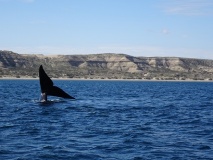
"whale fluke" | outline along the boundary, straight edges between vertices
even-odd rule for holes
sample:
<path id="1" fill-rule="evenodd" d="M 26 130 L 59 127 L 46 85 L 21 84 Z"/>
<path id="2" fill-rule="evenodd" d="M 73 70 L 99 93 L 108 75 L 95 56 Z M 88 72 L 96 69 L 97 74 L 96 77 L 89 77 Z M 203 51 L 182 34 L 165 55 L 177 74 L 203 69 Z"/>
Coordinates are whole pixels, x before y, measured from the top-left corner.
<path id="1" fill-rule="evenodd" d="M 45 72 L 42 65 L 39 68 L 39 74 L 40 84 L 42 95 L 42 99 L 45 101 L 47 101 L 47 95 L 60 97 L 65 98 L 71 99 L 75 99 L 75 98 L 71 96 L 58 87 L 56 86 L 54 86 L 53 82 L 48 76 Z"/>

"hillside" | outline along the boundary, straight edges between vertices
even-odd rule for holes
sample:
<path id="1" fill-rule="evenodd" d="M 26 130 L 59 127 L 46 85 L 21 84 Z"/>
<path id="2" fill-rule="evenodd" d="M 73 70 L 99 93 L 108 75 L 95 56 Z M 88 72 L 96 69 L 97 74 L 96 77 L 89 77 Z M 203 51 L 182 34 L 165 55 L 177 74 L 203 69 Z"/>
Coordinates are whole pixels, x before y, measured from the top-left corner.
<path id="1" fill-rule="evenodd" d="M 41 64 L 45 67 L 44 68 L 50 77 L 55 78 L 75 78 L 98 79 L 146 79 L 169 80 L 213 80 L 213 60 L 195 59 L 172 57 L 135 57 L 123 54 L 119 54 L 107 53 L 103 54 L 83 55 L 58 55 L 50 56 L 26 54 L 19 54 L 9 51 L 0 51 L 0 77 L 38 77 L 38 69 Z"/>

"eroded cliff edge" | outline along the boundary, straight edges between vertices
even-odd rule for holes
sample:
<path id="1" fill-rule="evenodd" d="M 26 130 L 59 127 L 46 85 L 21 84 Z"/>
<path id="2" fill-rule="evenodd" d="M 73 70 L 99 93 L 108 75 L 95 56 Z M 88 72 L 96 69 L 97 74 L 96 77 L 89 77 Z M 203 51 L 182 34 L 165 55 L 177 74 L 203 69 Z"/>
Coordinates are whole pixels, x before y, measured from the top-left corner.
<path id="1" fill-rule="evenodd" d="M 190 58 L 168 57 L 136 57 L 128 55 L 122 54 L 105 53 L 103 54 L 77 55 L 55 55 L 51 56 L 35 54 L 21 54 L 15 53 L 11 51 L 0 51 L 0 77 L 32 77 L 34 78 L 38 77 L 38 67 L 42 64 L 49 75 L 53 78 L 74 78 L 97 79 L 143 79 L 166 80 L 213 80 L 213 60 L 197 59 Z"/>

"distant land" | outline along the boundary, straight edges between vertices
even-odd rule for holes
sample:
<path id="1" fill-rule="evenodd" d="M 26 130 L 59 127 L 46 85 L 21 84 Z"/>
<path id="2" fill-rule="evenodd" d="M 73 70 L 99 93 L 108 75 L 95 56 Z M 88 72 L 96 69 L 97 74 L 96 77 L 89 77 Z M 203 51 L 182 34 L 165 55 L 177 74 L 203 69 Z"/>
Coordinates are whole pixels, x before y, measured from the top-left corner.
<path id="1" fill-rule="evenodd" d="M 54 55 L 28 54 L 21 54 L 15 53 L 11 51 L 0 50 L 0 78 L 4 78 L 8 77 L 13 78 L 38 78 L 38 69 L 41 64 L 47 73 L 51 78 L 62 78 L 97 79 L 131 79 L 154 80 L 206 80 L 210 81 L 213 80 L 213 60 L 199 59 L 190 58 L 168 57 L 136 57 L 128 55 L 122 54 L 106 53 L 100 54 L 78 55 Z"/>

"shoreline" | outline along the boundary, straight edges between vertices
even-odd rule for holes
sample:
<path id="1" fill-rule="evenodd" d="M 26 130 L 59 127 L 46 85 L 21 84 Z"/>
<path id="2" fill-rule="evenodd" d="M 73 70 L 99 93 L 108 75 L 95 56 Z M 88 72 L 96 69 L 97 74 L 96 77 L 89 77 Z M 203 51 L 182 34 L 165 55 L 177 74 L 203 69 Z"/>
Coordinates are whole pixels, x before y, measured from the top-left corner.
<path id="1" fill-rule="evenodd" d="M 95 79 L 91 79 L 79 78 L 50 78 L 53 80 L 70 80 L 79 81 L 77 80 L 82 81 L 80 80 L 85 81 L 135 81 L 152 82 L 213 82 L 213 80 L 195 80 L 191 79 L 181 80 L 165 80 L 149 79 L 151 80 L 147 79 L 100 79 L 102 78 L 98 79 L 99 78 Z M 39 80 L 39 77 L 34 78 L 32 77 L 18 77 L 20 78 L 14 77 L 0 77 L 0 81 L 3 80 Z"/>

